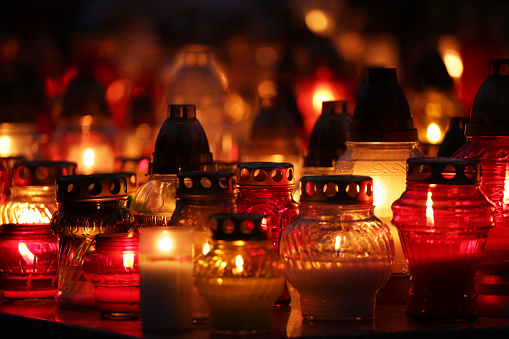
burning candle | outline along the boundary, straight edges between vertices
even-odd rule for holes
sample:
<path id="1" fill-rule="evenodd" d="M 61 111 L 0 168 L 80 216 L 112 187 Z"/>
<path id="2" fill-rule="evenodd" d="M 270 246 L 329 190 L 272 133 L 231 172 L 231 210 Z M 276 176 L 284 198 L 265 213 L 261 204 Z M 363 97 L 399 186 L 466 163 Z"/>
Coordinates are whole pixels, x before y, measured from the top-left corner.
<path id="1" fill-rule="evenodd" d="M 399 230 L 412 277 L 412 287 L 409 295 L 406 312 L 411 317 L 442 320 L 475 320 L 480 316 L 477 302 L 477 294 L 474 287 L 474 278 L 488 234 L 488 229 L 492 227 L 494 207 L 480 192 L 478 188 L 480 178 L 479 163 L 474 160 L 466 160 L 450 158 L 422 158 L 408 160 L 407 189 L 392 206 L 394 213 L 393 222 Z"/>
<path id="2" fill-rule="evenodd" d="M 281 240 L 280 255 L 285 265 L 286 276 L 290 284 L 299 291 L 301 308 L 303 317 L 311 319 L 344 320 L 370 319 L 374 317 L 375 298 L 376 292 L 389 280 L 394 258 L 394 245 L 388 227 L 373 215 L 373 184 L 371 178 L 359 176 L 307 176 L 302 178 L 301 193 L 300 214 L 282 233 Z"/>
<path id="3" fill-rule="evenodd" d="M 140 229 L 140 310 L 143 330 L 154 331 L 164 330 L 185 329 L 190 328 L 192 323 L 191 293 L 193 284 L 192 241 L 192 230 L 178 227 L 145 227 Z"/>
<path id="4" fill-rule="evenodd" d="M 267 230 L 262 228 L 262 220 L 264 216 L 256 214 L 223 214 L 210 216 L 214 219 L 212 229 L 212 248 L 207 254 L 197 258 L 195 269 L 195 283 L 203 299 L 211 306 L 211 325 L 213 330 L 220 333 L 241 334 L 256 333 L 270 331 L 272 306 L 274 302 L 282 292 L 285 280 L 281 263 L 275 252 L 270 249 L 270 243 L 267 237 Z"/>

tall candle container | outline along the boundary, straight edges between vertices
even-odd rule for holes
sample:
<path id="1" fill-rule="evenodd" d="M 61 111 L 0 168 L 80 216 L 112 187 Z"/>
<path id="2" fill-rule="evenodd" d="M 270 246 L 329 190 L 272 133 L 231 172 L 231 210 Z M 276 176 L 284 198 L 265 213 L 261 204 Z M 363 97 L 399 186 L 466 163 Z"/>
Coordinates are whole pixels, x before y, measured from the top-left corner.
<path id="1" fill-rule="evenodd" d="M 139 259 L 138 246 L 139 238 L 137 233 L 114 233 L 110 234 L 100 234 L 96 236 L 94 241 L 95 251 L 87 254 L 84 259 L 83 266 L 83 273 L 85 278 L 94 284 L 95 301 L 99 304 L 100 310 L 103 317 L 109 319 L 130 319 L 139 317 L 140 280 L 139 267 Z"/>
<path id="2" fill-rule="evenodd" d="M 236 201 L 237 209 L 238 213 L 259 214 L 266 215 L 266 225 L 271 241 L 271 247 L 277 253 L 279 253 L 279 242 L 281 234 L 285 227 L 295 219 L 299 212 L 297 203 L 293 199 L 293 191 L 295 179 L 295 175 L 293 165 L 289 163 L 265 162 L 246 162 L 240 163 L 237 167 L 237 181 L 238 195 Z M 278 304 L 288 304 L 290 301 L 290 295 L 286 288 L 277 301 Z"/>
<path id="3" fill-rule="evenodd" d="M 130 207 L 135 218 L 137 228 L 149 226 L 168 226 L 177 202 L 175 201 L 177 173 L 182 171 L 205 170 L 214 170 L 215 166 L 206 135 L 200 123 L 196 118 L 196 109 L 194 105 L 169 105 L 167 117 L 160 130 L 156 140 L 155 147 L 148 170 L 148 181 L 140 187 L 132 202 Z"/>
<path id="4" fill-rule="evenodd" d="M 54 181 L 60 176 L 74 174 L 76 164 L 69 162 L 31 161 L 21 161 L 14 164 L 12 170 L 12 182 L 11 193 L 4 204 L 0 206 L 0 219 L 2 226 L 2 230 L 0 234 L 0 268 L 3 273 L 4 294 L 6 299 L 18 299 L 54 297 L 57 291 L 57 252 L 58 248 L 57 239 L 51 232 L 50 221 L 53 213 L 56 209 Z"/>
<path id="5" fill-rule="evenodd" d="M 423 157 L 417 147 L 418 143 L 417 132 L 413 126 L 413 122 L 408 103 L 401 89 L 397 83 L 396 69 L 390 68 L 370 68 L 368 72 L 367 82 L 360 93 L 353 115 L 351 129 L 347 131 L 346 150 L 340 157 L 336 165 L 336 173 L 343 175 L 353 175 L 368 176 L 373 179 L 373 197 L 376 215 L 386 224 L 390 227 L 395 244 L 396 254 L 392 275 L 388 283 L 379 294 L 379 302 L 390 304 L 404 304 L 410 286 L 408 268 L 402 249 L 397 230 L 391 223 L 392 214 L 391 205 L 405 190 L 406 162 L 408 158 Z"/>
<path id="6" fill-rule="evenodd" d="M 192 279 L 193 273 L 192 250 L 192 232 L 190 228 L 176 227 L 143 227 L 140 231 L 140 312 L 143 331 L 156 331 L 189 329 L 192 324 L 191 296 L 193 283 Z"/>
<path id="7" fill-rule="evenodd" d="M 235 174 L 231 172 L 213 171 L 193 171 L 191 172 L 182 172 L 178 174 L 177 197 L 176 208 L 173 214 L 170 222 L 170 226 L 180 226 L 190 228 L 193 233 L 193 240 L 194 262 L 201 253 L 206 254 L 210 250 L 211 234 L 209 227 L 209 216 L 213 214 L 228 213 L 236 213 L 234 180 Z M 193 286 L 192 304 L 193 312 L 193 321 L 199 321 L 208 318 L 209 314 L 209 307 L 198 294 L 195 286 Z"/>
<path id="8" fill-rule="evenodd" d="M 134 228 L 134 222 L 132 214 L 126 206 L 127 202 L 126 180 L 124 174 L 94 174 L 92 175 L 78 175 L 59 177 L 56 182 L 57 188 L 56 193 L 57 211 L 53 214 L 51 222 L 53 233 L 59 237 L 59 245 L 58 292 L 55 300 L 59 306 L 64 307 L 96 306 L 93 283 L 87 280 L 83 275 L 83 261 L 88 252 L 94 251 L 93 239 L 97 234 L 129 232 Z"/>
<path id="9" fill-rule="evenodd" d="M 398 228 L 412 278 L 412 285 L 407 304 L 406 315 L 417 318 L 439 320 L 476 320 L 479 314 L 474 278 L 488 235 L 488 231 L 493 225 L 493 217 L 494 207 L 479 190 L 480 174 L 480 165 L 478 161 L 449 158 L 420 158 L 408 160 L 407 188 L 400 198 L 393 203 L 393 224 Z"/>
<path id="10" fill-rule="evenodd" d="M 482 316 L 509 317 L 509 152 L 509 101 L 506 94 L 509 89 L 509 75 L 507 71 L 509 59 L 496 60 L 489 61 L 489 75 L 479 89 L 473 104 L 470 120 L 465 127 L 465 135 L 468 141 L 452 156 L 469 159 L 478 159 L 481 163 L 481 177 L 480 190 L 495 206 L 495 226 L 490 232 L 476 278 L 476 288 L 479 295 L 478 301 Z"/>
<path id="11" fill-rule="evenodd" d="M 208 253 L 197 258 L 194 271 L 195 281 L 198 291 L 211 308 L 211 326 L 213 331 L 225 334 L 246 334 L 266 332 L 271 331 L 272 310 L 273 304 L 282 292 L 285 282 L 283 265 L 277 255 L 271 248 L 271 243 L 268 237 L 268 232 L 263 225 L 265 220 L 263 215 L 253 214 L 222 214 L 211 216 L 212 246 Z"/>
<path id="12" fill-rule="evenodd" d="M 300 205 L 300 213 L 296 220 L 285 228 L 281 237 L 280 255 L 284 263 L 287 280 L 300 292 L 302 316 L 311 319 L 346 320 L 373 319 L 374 315 L 376 293 L 389 279 L 394 261 L 394 244 L 389 228 L 374 216 L 373 195 L 373 183 L 371 178 L 360 176 L 307 176 L 302 178 Z"/>

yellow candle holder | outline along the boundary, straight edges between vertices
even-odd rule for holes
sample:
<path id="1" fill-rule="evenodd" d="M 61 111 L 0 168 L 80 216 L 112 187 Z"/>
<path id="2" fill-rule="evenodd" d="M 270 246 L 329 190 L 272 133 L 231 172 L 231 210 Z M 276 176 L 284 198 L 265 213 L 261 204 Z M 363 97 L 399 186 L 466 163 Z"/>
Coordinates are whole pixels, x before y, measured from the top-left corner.
<path id="1" fill-rule="evenodd" d="M 222 214 L 211 216 L 212 248 L 207 254 L 196 258 L 195 265 L 195 284 L 204 300 L 210 305 L 211 311 L 210 317 L 212 331 L 225 334 L 249 334 L 266 332 L 271 331 L 272 306 L 283 290 L 285 280 L 283 266 L 278 256 L 271 248 L 267 233 L 263 226 L 266 221 L 263 215 L 253 214 Z"/>

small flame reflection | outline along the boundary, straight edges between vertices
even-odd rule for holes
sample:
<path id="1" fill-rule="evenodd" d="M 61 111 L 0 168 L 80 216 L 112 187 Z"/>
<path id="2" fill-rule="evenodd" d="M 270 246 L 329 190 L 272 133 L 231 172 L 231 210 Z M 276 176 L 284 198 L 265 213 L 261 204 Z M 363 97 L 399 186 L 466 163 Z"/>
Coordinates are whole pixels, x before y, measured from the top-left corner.
<path id="1" fill-rule="evenodd" d="M 244 262 L 242 257 L 241 255 L 237 255 L 235 259 L 235 264 L 237 266 L 232 269 L 233 276 L 239 276 L 242 274 L 243 270 L 243 266 Z"/>
<path id="2" fill-rule="evenodd" d="M 209 243 L 205 243 L 205 245 L 203 247 L 202 251 L 203 255 L 205 255 L 210 251 L 210 247 Z"/>
<path id="3" fill-rule="evenodd" d="M 335 247 L 335 251 L 337 255 L 343 251 L 339 250 L 341 249 L 341 236 L 337 235 L 339 236 L 336 236 Z"/>

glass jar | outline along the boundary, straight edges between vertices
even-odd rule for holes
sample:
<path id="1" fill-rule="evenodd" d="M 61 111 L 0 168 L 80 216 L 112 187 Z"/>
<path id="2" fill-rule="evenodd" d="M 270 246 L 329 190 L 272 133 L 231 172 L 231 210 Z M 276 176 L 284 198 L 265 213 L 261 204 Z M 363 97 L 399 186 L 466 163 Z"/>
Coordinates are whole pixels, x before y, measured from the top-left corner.
<path id="1" fill-rule="evenodd" d="M 14 164 L 12 170 L 12 184 L 11 193 L 4 204 L 0 206 L 0 221 L 2 228 L 0 235 L 0 253 L 1 267 L 4 277 L 4 294 L 6 299 L 18 299 L 54 297 L 57 291 L 57 239 L 51 232 L 50 222 L 53 213 L 57 208 L 55 200 L 55 191 L 54 184 L 57 177 L 74 174 L 77 164 L 70 162 L 30 161 L 21 161 Z"/>
<path id="2" fill-rule="evenodd" d="M 159 132 L 152 157 L 152 162 L 149 163 L 148 180 L 144 185 L 140 187 L 132 202 L 130 207 L 135 218 L 136 228 L 150 226 L 168 226 L 176 205 L 175 201 L 177 173 L 182 171 L 203 170 L 211 170 L 215 168 L 205 132 L 196 118 L 196 110 L 194 105 L 168 105 L 168 115 Z"/>
<path id="3" fill-rule="evenodd" d="M 75 174 L 76 164 L 72 162 L 34 161 L 21 161 L 14 163 L 12 171 L 12 186 L 10 190 L 10 195 L 2 206 L 0 206 L 0 224 L 49 224 L 53 214 L 57 208 L 55 200 L 55 180 L 60 176 L 71 175 Z"/>
<path id="4" fill-rule="evenodd" d="M 32 299 L 35 298 L 54 298 L 57 292 L 57 265 L 58 239 L 53 235 L 49 224 L 5 224 L 1 226 L 0 239 L 0 267 L 3 277 L 4 296 L 6 300 Z"/>
<path id="5" fill-rule="evenodd" d="M 99 305 L 102 316 L 108 319 L 130 319 L 139 317 L 140 283 L 140 277 L 138 259 L 138 246 L 139 238 L 137 233 L 115 233 L 111 234 L 100 234 L 95 237 L 95 252 L 90 252 L 85 256 L 83 264 L 83 276 L 94 284 L 95 300 Z"/>
<path id="6" fill-rule="evenodd" d="M 64 307 L 96 306 L 93 284 L 83 276 L 83 261 L 87 253 L 94 250 L 93 240 L 96 235 L 106 233 L 118 233 L 131 231 L 134 227 L 134 219 L 131 212 L 127 208 L 127 184 L 124 174 L 96 174 L 94 175 L 79 175 L 60 177 L 57 180 L 56 200 L 58 209 L 53 215 L 51 222 L 53 232 L 59 237 L 59 262 L 58 275 L 59 283 L 56 301 L 59 306 Z"/>
<path id="7" fill-rule="evenodd" d="M 228 172 L 198 171 L 182 172 L 178 174 L 177 197 L 176 208 L 173 214 L 170 222 L 170 226 L 181 226 L 193 229 L 193 252 L 195 258 L 202 253 L 205 254 L 210 250 L 211 234 L 209 227 L 209 218 L 211 214 L 230 213 L 236 213 L 235 200 L 234 173 Z M 192 296 L 193 318 L 195 321 L 208 318 L 209 311 L 208 306 L 199 295 L 194 286 Z"/>
<path id="8" fill-rule="evenodd" d="M 237 180 L 238 194 L 236 201 L 237 209 L 238 213 L 259 214 L 266 215 L 266 226 L 271 238 L 271 245 L 273 250 L 279 254 L 279 242 L 281 234 L 285 227 L 295 219 L 299 212 L 297 203 L 293 199 L 293 190 L 295 177 L 292 164 L 288 163 L 262 162 L 247 162 L 238 164 Z M 285 286 L 284 292 L 277 301 L 278 304 L 288 304 L 290 301 L 290 295 Z"/>
<path id="9" fill-rule="evenodd" d="M 199 292 L 205 301 L 211 306 L 211 323 L 212 331 L 228 334 L 246 334 L 266 332 L 271 331 L 272 306 L 282 291 L 285 283 L 283 266 L 277 255 L 271 248 L 267 235 L 267 231 L 262 225 L 265 216 L 256 214 L 222 214 L 211 216 L 212 246 L 208 253 L 197 258 L 194 270 L 195 282 Z"/>
<path id="10" fill-rule="evenodd" d="M 506 93 L 509 89 L 509 75 L 507 71 L 509 59 L 489 60 L 489 75 L 479 89 L 473 104 L 470 121 L 465 128 L 465 135 L 468 141 L 452 156 L 467 159 L 478 159 L 481 163 L 481 177 L 480 190 L 495 206 L 495 226 L 490 232 L 476 278 L 476 288 L 479 295 L 478 299 L 481 316 L 509 317 L 509 151 L 509 104 Z"/>
<path id="11" fill-rule="evenodd" d="M 488 234 L 488 230 L 493 226 L 493 206 L 479 191 L 480 167 L 478 161 L 449 158 L 420 158 L 408 160 L 407 188 L 400 198 L 393 203 L 392 207 L 394 212 L 393 223 L 398 228 L 412 277 L 411 281 L 412 285 L 407 304 L 406 314 L 415 318 L 443 320 L 476 320 L 479 316 L 474 278 Z"/>
<path id="12" fill-rule="evenodd" d="M 395 244 L 396 255 L 392 275 L 388 283 L 379 294 L 379 301 L 388 304 L 405 304 L 410 283 L 407 264 L 402 249 L 397 230 L 391 223 L 392 216 L 391 205 L 405 190 L 406 161 L 408 158 L 423 157 L 418 148 L 417 130 L 413 126 L 413 122 L 408 103 L 403 92 L 397 82 L 396 70 L 392 68 L 368 68 L 367 82 L 364 86 L 358 98 L 353 116 L 351 129 L 347 131 L 346 150 L 340 157 L 336 165 L 336 173 L 342 175 L 353 175 L 368 176 L 373 179 L 373 195 L 376 215 L 390 228 Z"/>
<path id="13" fill-rule="evenodd" d="M 284 263 L 287 281 L 300 292 L 302 316 L 311 319 L 347 320 L 373 319 L 376 293 L 388 281 L 394 261 L 394 244 L 388 227 L 375 217 L 373 202 L 373 183 L 371 178 L 359 176 L 308 176 L 302 178 L 300 205 L 300 214 L 294 222 L 287 226 L 281 237 L 280 255 Z"/>

